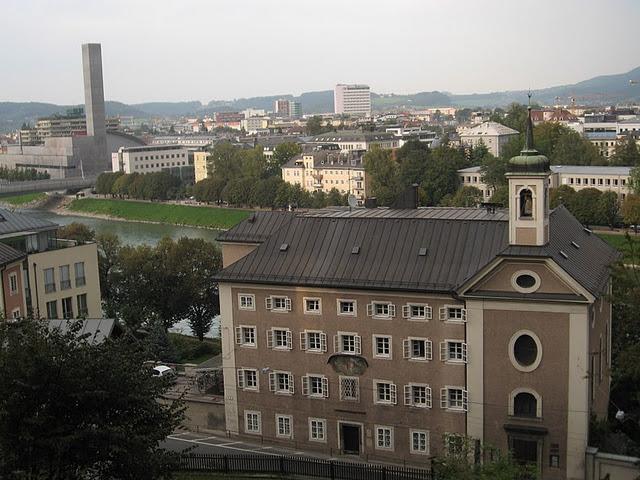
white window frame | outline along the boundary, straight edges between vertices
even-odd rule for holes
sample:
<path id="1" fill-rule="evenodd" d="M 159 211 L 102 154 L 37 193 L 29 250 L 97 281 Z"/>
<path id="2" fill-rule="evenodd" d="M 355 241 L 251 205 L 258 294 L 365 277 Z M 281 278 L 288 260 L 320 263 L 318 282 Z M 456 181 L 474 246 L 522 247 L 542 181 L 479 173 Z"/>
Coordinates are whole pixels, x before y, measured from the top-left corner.
<path id="1" fill-rule="evenodd" d="M 324 399 L 329 397 L 329 384 L 328 379 L 325 375 L 319 374 L 308 373 L 301 377 L 302 395 L 311 398 Z M 311 393 L 312 378 L 316 379 L 320 379 L 321 392 L 317 393 Z"/>
<path id="2" fill-rule="evenodd" d="M 284 414 L 275 414 L 275 427 L 276 437 L 281 438 L 293 439 L 293 416 Z M 280 428 L 280 419 L 284 419 L 288 420 L 289 434 L 281 433 Z"/>
<path id="3" fill-rule="evenodd" d="M 257 334 L 257 329 L 255 325 L 240 325 L 235 328 L 235 339 L 237 344 L 244 348 L 257 348 L 258 341 Z M 254 335 L 254 343 L 244 341 L 244 329 L 253 329 Z"/>
<path id="4" fill-rule="evenodd" d="M 339 392 L 340 400 L 344 401 L 355 402 L 359 402 L 360 398 L 360 394 L 359 377 L 353 376 L 339 376 Z M 342 382 L 347 380 L 355 381 L 356 387 L 356 397 L 345 397 L 345 390 Z"/>
<path id="5" fill-rule="evenodd" d="M 259 392 L 259 374 L 258 370 L 253 368 L 242 367 L 237 370 L 237 382 L 238 388 L 244 391 L 250 391 Z M 255 373 L 256 385 L 254 386 L 247 386 L 247 377 L 246 372 L 251 372 Z"/>
<path id="6" fill-rule="evenodd" d="M 9 281 L 9 290 L 10 296 L 13 296 L 17 294 L 19 289 L 18 286 L 18 276 L 16 272 L 12 272 L 8 275 Z M 14 289 L 13 283 L 15 283 L 15 287 Z"/>
<path id="7" fill-rule="evenodd" d="M 390 360 L 393 358 L 392 335 L 386 335 L 372 334 L 372 357 L 380 359 Z M 384 338 L 388 339 L 389 343 L 389 354 L 379 354 L 377 348 L 377 338 Z"/>
<path id="8" fill-rule="evenodd" d="M 410 451 L 411 454 L 425 455 L 429 455 L 430 449 L 430 433 L 428 430 L 414 429 L 410 429 L 409 433 Z M 424 434 L 425 436 L 425 450 L 417 449 L 414 448 L 414 433 L 419 435 Z"/>
<path id="9" fill-rule="evenodd" d="M 238 293 L 238 309 L 240 310 L 251 311 L 255 311 L 255 294 Z M 244 298 L 251 299 L 251 306 L 243 306 L 243 299 L 246 299 Z"/>
<path id="10" fill-rule="evenodd" d="M 345 332 L 339 331 L 334 337 L 334 353 L 344 354 L 351 355 L 361 355 L 362 350 L 361 347 L 361 337 L 355 332 Z M 344 345 L 343 340 L 344 336 L 354 336 L 354 351 L 344 351 L 343 346 Z"/>
<path id="11" fill-rule="evenodd" d="M 384 301 L 374 300 L 367 304 L 367 316 L 378 319 L 390 319 L 396 317 L 396 307 L 393 303 L 388 301 Z M 379 306 L 386 306 L 387 312 L 382 314 L 376 312 L 376 308 Z"/>
<path id="12" fill-rule="evenodd" d="M 285 371 L 276 370 L 276 371 L 269 372 L 269 390 L 277 395 L 292 395 L 295 393 L 294 380 L 293 374 L 291 372 Z M 278 376 L 280 375 L 288 375 L 288 389 L 280 389 L 279 387 Z"/>
<path id="13" fill-rule="evenodd" d="M 449 305 L 443 305 L 439 310 L 439 316 L 441 321 L 453 323 L 466 323 L 467 319 L 467 313 L 466 308 L 462 305 L 456 305 L 453 304 Z M 462 317 L 461 319 L 449 317 L 450 309 L 460 309 L 462 313 Z"/>
<path id="14" fill-rule="evenodd" d="M 327 423 L 326 419 L 319 418 L 313 417 L 308 417 L 308 423 L 309 441 L 315 442 L 326 443 L 327 441 Z M 321 438 L 319 437 L 314 438 L 312 434 L 313 430 L 312 425 L 315 421 L 316 423 L 322 426 L 322 434 Z"/>
<path id="15" fill-rule="evenodd" d="M 351 299 L 339 298 L 341 299 L 337 299 L 337 315 L 342 316 L 357 316 L 357 302 L 355 299 Z M 353 304 L 353 312 L 342 312 L 341 309 L 341 303 L 344 302 L 352 302 Z"/>
<path id="16" fill-rule="evenodd" d="M 441 361 L 451 364 L 466 364 L 468 361 L 468 344 L 462 340 L 456 339 L 446 339 L 440 343 L 440 357 Z M 462 358 L 452 358 L 450 355 L 449 343 L 457 343 L 462 345 Z"/>
<path id="17" fill-rule="evenodd" d="M 445 432 L 443 436 L 444 444 L 443 446 L 447 454 L 451 456 L 455 456 L 462 455 L 464 451 L 465 436 L 457 433 L 453 433 Z M 452 440 L 461 439 L 460 451 L 452 451 L 452 447 L 456 447 L 457 450 L 458 445 L 452 445 Z"/>
<path id="18" fill-rule="evenodd" d="M 410 361 L 415 361 L 424 362 L 433 360 L 432 343 L 429 338 L 421 337 L 409 337 L 403 340 L 403 357 Z M 421 341 L 425 343 L 425 357 L 413 357 L 412 341 Z"/>
<path id="19" fill-rule="evenodd" d="M 270 295 L 265 298 L 265 306 L 266 310 L 277 313 L 289 313 L 292 309 L 292 304 L 291 300 L 288 296 L 280 295 Z M 275 299 L 284 299 L 284 307 L 280 307 L 276 308 L 274 305 Z"/>
<path id="20" fill-rule="evenodd" d="M 397 405 L 397 387 L 392 381 L 379 379 L 373 379 L 373 396 L 374 404 L 383 405 Z M 380 400 L 378 394 L 378 384 L 385 384 L 389 385 L 390 400 Z"/>
<path id="21" fill-rule="evenodd" d="M 302 332 L 300 332 L 300 350 L 310 353 L 327 353 L 327 335 L 323 331 L 317 330 L 305 330 Z M 320 338 L 320 348 L 318 349 L 309 347 L 309 334 L 319 334 Z"/>
<path id="22" fill-rule="evenodd" d="M 425 303 L 408 302 L 410 303 L 403 305 L 403 318 L 412 321 L 428 321 L 432 320 L 432 307 Z M 424 307 L 425 316 L 414 316 L 412 312 L 412 307 Z"/>
<path id="23" fill-rule="evenodd" d="M 261 435 L 262 431 L 261 412 L 253 410 L 244 410 L 244 421 L 245 433 L 250 434 L 257 435 Z M 249 430 L 249 415 L 255 415 L 257 418 L 257 430 Z"/>
<path id="24" fill-rule="evenodd" d="M 304 314 L 313 315 L 321 315 L 322 313 L 322 302 L 321 298 L 317 297 L 303 297 L 303 300 Z M 309 301 L 317 301 L 318 303 L 318 310 L 308 310 L 307 305 L 308 300 Z"/>
<path id="25" fill-rule="evenodd" d="M 289 328 L 281 327 L 273 327 L 267 330 L 266 334 L 267 344 L 267 348 L 278 351 L 288 351 L 292 350 L 293 345 L 292 338 L 292 333 Z M 276 337 L 277 339 L 276 331 L 284 332 L 285 340 L 285 345 L 276 345 Z"/>
<path id="26" fill-rule="evenodd" d="M 404 402 L 406 406 L 410 406 L 418 408 L 432 408 L 432 390 L 428 384 L 422 383 L 412 383 L 414 382 L 404 385 Z M 414 387 L 425 388 L 425 403 L 416 403 L 413 389 Z"/>
<path id="27" fill-rule="evenodd" d="M 374 442 L 375 449 L 379 450 L 390 451 L 394 451 L 394 427 L 385 425 L 375 425 L 374 429 L 374 433 L 375 437 Z M 390 444 L 390 446 L 380 445 L 379 440 L 379 434 L 381 430 L 388 431 Z"/>
<path id="28" fill-rule="evenodd" d="M 515 398 L 518 394 L 522 393 L 526 393 L 530 394 L 534 396 L 536 400 L 536 418 L 541 420 L 543 411 L 542 404 L 542 398 L 538 392 L 530 388 L 518 388 L 509 393 L 508 415 L 515 418 L 514 406 L 515 402 Z M 524 418 L 529 418 L 527 417 L 521 417 Z"/>
<path id="29" fill-rule="evenodd" d="M 451 412 L 461 412 L 463 413 L 468 411 L 468 391 L 462 387 L 458 386 L 450 386 L 448 385 L 441 389 L 440 394 L 440 400 L 441 408 Z M 462 393 L 462 407 L 452 407 L 450 403 L 449 392 L 452 390 L 460 390 Z"/>

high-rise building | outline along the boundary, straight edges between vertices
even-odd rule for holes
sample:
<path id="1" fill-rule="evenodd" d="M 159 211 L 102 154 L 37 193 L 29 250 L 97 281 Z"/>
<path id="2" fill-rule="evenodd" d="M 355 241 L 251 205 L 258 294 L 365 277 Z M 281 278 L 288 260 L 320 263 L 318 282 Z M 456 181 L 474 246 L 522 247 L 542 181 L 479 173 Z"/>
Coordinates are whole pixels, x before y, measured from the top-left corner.
<path id="1" fill-rule="evenodd" d="M 371 117 L 371 100 L 370 87 L 366 85 L 354 84 L 339 84 L 335 86 L 334 95 L 334 99 L 335 113 L 357 116 Z"/>
<path id="2" fill-rule="evenodd" d="M 301 103 L 299 102 L 293 101 L 289 101 L 289 117 L 294 118 L 298 118 L 302 116 L 302 110 Z"/>
<path id="3" fill-rule="evenodd" d="M 274 112 L 277 116 L 288 117 L 289 117 L 289 100 L 285 99 L 279 99 L 274 102 Z"/>

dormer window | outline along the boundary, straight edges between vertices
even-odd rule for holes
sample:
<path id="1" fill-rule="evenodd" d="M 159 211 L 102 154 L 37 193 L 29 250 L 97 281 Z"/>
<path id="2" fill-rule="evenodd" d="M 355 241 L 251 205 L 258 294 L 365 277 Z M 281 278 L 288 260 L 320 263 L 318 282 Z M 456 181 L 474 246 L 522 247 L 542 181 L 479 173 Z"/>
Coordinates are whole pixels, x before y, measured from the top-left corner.
<path id="1" fill-rule="evenodd" d="M 521 190 L 519 195 L 520 199 L 520 218 L 531 218 L 533 213 L 533 198 L 531 190 L 527 189 Z"/>

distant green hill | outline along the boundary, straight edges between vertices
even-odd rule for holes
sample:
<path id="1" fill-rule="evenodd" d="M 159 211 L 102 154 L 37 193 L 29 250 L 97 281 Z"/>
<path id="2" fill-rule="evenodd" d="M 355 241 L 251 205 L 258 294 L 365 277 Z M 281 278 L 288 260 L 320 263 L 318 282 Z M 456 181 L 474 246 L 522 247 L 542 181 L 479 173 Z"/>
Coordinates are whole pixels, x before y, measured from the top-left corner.
<path id="1" fill-rule="evenodd" d="M 197 101 L 173 102 L 149 102 L 130 105 L 113 101 L 106 102 L 107 115 L 133 116 L 137 118 L 146 118 L 156 116 L 178 116 L 211 114 L 218 111 L 238 111 L 248 108 L 272 110 L 274 101 L 280 98 L 286 98 L 301 102 L 304 114 L 333 112 L 333 90 L 302 93 L 299 97 L 289 94 L 242 98 L 231 100 L 214 100 L 205 105 Z M 574 84 L 558 86 L 533 91 L 536 104 L 554 104 L 556 97 L 560 97 L 561 103 L 569 103 L 571 98 L 575 98 L 578 104 L 603 105 L 631 102 L 640 102 L 640 66 L 626 73 L 600 76 Z M 463 107 L 502 107 L 514 102 L 527 103 L 527 90 L 461 95 L 440 92 L 423 92 L 405 95 L 372 93 L 372 101 L 374 109 L 391 109 L 395 108 L 456 106 Z M 25 122 L 32 123 L 38 118 L 58 113 L 63 113 L 75 105 L 56 105 L 48 103 L 30 102 L 0 102 L 0 133 L 18 129 Z"/>

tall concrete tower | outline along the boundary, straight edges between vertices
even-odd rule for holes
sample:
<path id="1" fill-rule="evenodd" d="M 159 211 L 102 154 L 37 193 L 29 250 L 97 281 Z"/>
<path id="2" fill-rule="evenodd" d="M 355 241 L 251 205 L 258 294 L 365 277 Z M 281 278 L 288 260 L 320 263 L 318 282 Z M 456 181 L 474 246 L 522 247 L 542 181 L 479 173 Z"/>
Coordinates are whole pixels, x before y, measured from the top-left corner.
<path id="1" fill-rule="evenodd" d="M 101 44 L 82 44 L 83 71 L 84 81 L 85 107 L 87 131 L 88 136 L 106 136 L 104 94 L 102 69 Z"/>
<path id="2" fill-rule="evenodd" d="M 102 65 L 101 44 L 82 44 L 83 73 L 84 81 L 85 109 L 88 140 L 92 140 L 86 155 L 82 155 L 80 161 L 81 175 L 96 173 L 109 169 L 109 161 L 107 149 L 107 143 Z"/>

